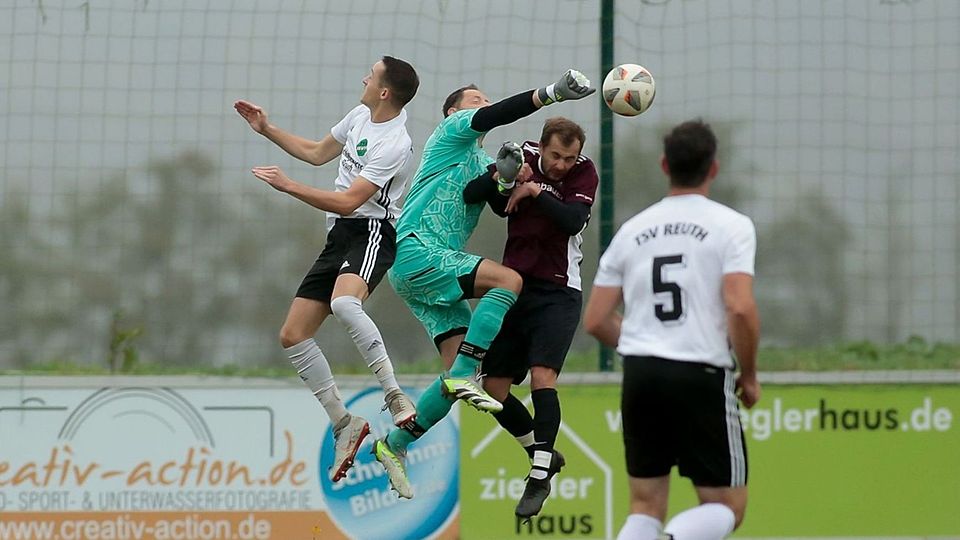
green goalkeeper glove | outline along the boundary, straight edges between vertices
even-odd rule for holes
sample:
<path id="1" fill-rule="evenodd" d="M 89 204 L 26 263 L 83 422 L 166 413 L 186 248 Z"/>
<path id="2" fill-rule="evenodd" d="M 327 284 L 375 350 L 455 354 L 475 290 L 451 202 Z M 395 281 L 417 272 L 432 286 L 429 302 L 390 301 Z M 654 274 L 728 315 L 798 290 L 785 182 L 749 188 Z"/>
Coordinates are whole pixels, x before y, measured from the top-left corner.
<path id="1" fill-rule="evenodd" d="M 569 69 L 564 74 L 559 81 L 542 88 L 538 89 L 538 97 L 541 103 L 545 106 L 550 104 L 568 99 L 581 99 L 594 93 L 597 89 L 592 87 L 589 79 L 577 70 Z"/>
<path id="2" fill-rule="evenodd" d="M 507 194 L 514 188 L 517 176 L 523 165 L 524 161 L 523 151 L 519 144 L 508 141 L 503 144 L 498 152 L 496 160 L 496 168 L 500 178 L 497 179 L 498 187 L 498 191 L 502 194 Z"/>

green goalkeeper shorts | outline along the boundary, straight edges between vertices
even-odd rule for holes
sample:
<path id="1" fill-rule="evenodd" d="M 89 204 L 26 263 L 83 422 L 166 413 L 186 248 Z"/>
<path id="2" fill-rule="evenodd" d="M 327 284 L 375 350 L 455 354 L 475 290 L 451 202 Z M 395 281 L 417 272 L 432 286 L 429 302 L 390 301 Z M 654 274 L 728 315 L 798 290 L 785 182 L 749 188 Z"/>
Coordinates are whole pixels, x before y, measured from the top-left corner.
<path id="1" fill-rule="evenodd" d="M 471 308 L 466 300 L 468 293 L 472 294 L 472 285 L 482 257 L 464 252 L 426 246 L 415 236 L 408 236 L 398 241 L 396 259 L 388 274 L 389 281 L 417 319 L 422 323 L 431 339 L 456 334 L 458 330 L 465 330 L 469 325 L 471 317 Z"/>

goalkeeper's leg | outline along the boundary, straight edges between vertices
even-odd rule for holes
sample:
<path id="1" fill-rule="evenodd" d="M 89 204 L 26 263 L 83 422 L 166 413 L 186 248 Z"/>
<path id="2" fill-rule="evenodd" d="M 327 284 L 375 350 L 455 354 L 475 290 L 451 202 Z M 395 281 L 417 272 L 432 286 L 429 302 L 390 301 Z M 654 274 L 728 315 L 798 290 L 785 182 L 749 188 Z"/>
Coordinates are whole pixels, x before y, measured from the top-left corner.
<path id="1" fill-rule="evenodd" d="M 481 359 L 498 331 L 504 316 L 516 299 L 516 293 L 507 289 L 496 288 L 486 293 L 478 304 L 473 314 L 466 336 L 452 365 L 448 375 L 444 374 L 439 377 L 423 392 L 417 404 L 418 418 L 404 429 L 391 431 L 387 440 L 392 449 L 403 452 L 412 441 L 420 437 L 448 413 L 455 399 L 461 399 L 478 410 L 499 413 L 504 406 L 484 391 L 478 377 Z M 459 335 L 447 339 L 460 340 Z"/>
<path id="2" fill-rule="evenodd" d="M 516 272 L 497 263 L 484 259 L 474 266 L 472 272 L 462 274 L 457 278 L 464 297 L 482 296 L 470 319 L 468 328 L 447 375 L 442 375 L 425 390 L 417 404 L 418 418 L 405 429 L 394 430 L 388 435 L 387 442 L 396 451 L 404 451 L 409 444 L 421 436 L 447 414 L 452 406 L 451 398 L 462 399 L 475 408 L 496 413 L 502 410 L 502 405 L 484 391 L 477 377 L 480 367 L 480 361 L 499 331 L 505 315 L 516 300 L 522 286 L 522 280 Z M 442 336 L 451 328 L 457 328 L 457 324 L 447 323 L 445 329 L 439 325 L 432 325 L 424 316 L 421 320 L 435 336 Z M 461 340 L 461 335 L 454 334 L 444 338 L 438 345 L 441 351 L 451 352 L 450 344 Z"/>
<path id="3" fill-rule="evenodd" d="M 498 333 L 508 310 L 516 301 L 522 287 L 522 280 L 519 274 L 513 270 L 484 258 L 477 267 L 475 276 L 470 284 L 469 276 L 461 276 L 461 287 L 467 297 L 480 298 L 469 325 L 465 339 L 450 369 L 451 377 L 468 376 L 479 369 L 481 360 Z"/>
<path id="4" fill-rule="evenodd" d="M 465 338 L 449 371 L 449 377 L 443 380 L 441 388 L 445 395 L 452 396 L 463 400 L 478 410 L 496 413 L 502 410 L 502 405 L 483 390 L 479 380 L 481 362 L 501 328 L 505 316 L 516 301 L 522 286 L 522 280 L 517 272 L 492 261 L 483 259 L 476 268 L 476 274 L 471 284 L 468 280 L 461 280 L 461 286 L 465 294 L 472 297 L 482 295 L 473 314 Z"/>

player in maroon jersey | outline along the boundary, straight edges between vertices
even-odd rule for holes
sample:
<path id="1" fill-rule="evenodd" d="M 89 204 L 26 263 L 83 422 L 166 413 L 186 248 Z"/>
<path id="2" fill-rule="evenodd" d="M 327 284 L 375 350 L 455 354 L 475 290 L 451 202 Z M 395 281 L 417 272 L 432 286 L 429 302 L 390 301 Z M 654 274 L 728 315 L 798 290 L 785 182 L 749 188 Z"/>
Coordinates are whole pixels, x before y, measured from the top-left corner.
<path id="1" fill-rule="evenodd" d="M 561 411 L 556 388 L 557 379 L 579 323 L 582 300 L 580 268 L 582 233 L 587 224 L 599 179 L 594 163 L 581 153 L 586 138 L 582 126 L 560 117 L 545 121 L 539 142 L 527 141 L 521 146 L 524 163 L 533 173 L 526 182 L 519 182 L 509 193 L 498 187 L 496 169 L 492 164 L 488 173 L 473 180 L 463 191 L 466 203 L 487 202 L 495 213 L 508 219 L 508 233 L 502 263 L 523 276 L 523 288 L 516 303 L 506 315 L 500 332 L 492 344 L 483 362 L 484 389 L 504 404 L 504 409 L 494 417 L 524 447 L 533 463 L 523 495 L 516 508 L 516 516 L 530 518 L 538 513 L 550 492 L 550 479 L 564 464 L 562 456 L 553 449 L 560 425 Z M 535 416 L 510 392 L 511 384 L 522 383 L 529 369 Z"/>

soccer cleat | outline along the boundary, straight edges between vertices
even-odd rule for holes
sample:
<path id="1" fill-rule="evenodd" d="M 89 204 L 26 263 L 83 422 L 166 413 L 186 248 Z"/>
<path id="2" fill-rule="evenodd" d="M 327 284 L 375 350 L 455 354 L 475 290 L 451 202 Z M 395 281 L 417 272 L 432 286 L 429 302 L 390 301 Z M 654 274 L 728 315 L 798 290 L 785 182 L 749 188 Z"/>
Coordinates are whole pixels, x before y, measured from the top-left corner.
<path id="1" fill-rule="evenodd" d="M 399 389 L 395 389 L 385 395 L 385 404 L 381 410 L 385 410 L 389 409 L 395 426 L 402 427 L 412 422 L 416 419 L 417 412 L 414 404 L 410 398 Z"/>
<path id="2" fill-rule="evenodd" d="M 549 476 L 547 479 L 536 479 L 528 476 L 523 493 L 516 506 L 515 513 L 517 517 L 525 519 L 530 519 L 540 512 L 544 503 L 551 491 Z"/>
<path id="3" fill-rule="evenodd" d="M 398 493 L 399 497 L 403 498 L 412 499 L 414 494 L 408 478 L 401 458 L 390 449 L 385 439 L 378 439 L 374 444 L 371 452 L 379 462 L 383 465 L 392 488 Z"/>
<path id="4" fill-rule="evenodd" d="M 515 511 L 516 516 L 528 520 L 540 512 L 544 503 L 551 491 L 551 487 L 550 482 L 553 476 L 559 472 L 565 465 L 565 460 L 562 454 L 558 451 L 554 450 L 551 459 L 546 479 L 538 479 L 528 476 L 526 485 L 523 493 L 517 504 Z"/>
<path id="5" fill-rule="evenodd" d="M 335 447 L 335 454 L 332 469 L 331 481 L 336 482 L 345 477 L 348 470 L 353 465 L 356 454 L 365 438 L 371 430 L 367 421 L 358 416 L 348 414 L 334 427 Z"/>
<path id="6" fill-rule="evenodd" d="M 462 400 L 472 407 L 483 412 L 498 413 L 502 411 L 503 405 L 497 400 L 484 391 L 480 382 L 478 374 L 470 377 L 462 378 L 451 378 L 448 373 L 444 373 L 441 377 L 441 390 L 444 396 Z"/>

